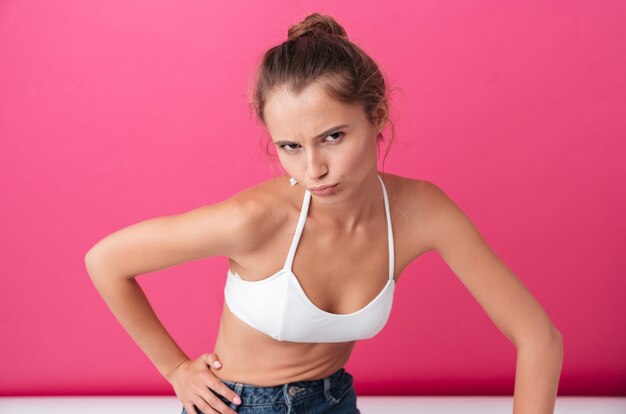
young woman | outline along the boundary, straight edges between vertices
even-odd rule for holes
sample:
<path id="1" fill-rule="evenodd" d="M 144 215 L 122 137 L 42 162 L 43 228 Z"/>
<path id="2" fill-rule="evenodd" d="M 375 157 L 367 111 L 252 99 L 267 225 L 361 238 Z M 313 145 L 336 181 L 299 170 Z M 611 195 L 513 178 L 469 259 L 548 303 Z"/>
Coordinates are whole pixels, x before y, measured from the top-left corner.
<path id="1" fill-rule="evenodd" d="M 536 300 L 505 264 L 494 255 L 470 220 L 441 189 L 431 182 L 377 172 L 378 149 L 388 117 L 385 82 L 375 62 L 347 38 L 344 30 L 332 17 L 313 14 L 289 29 L 287 41 L 268 50 L 258 71 L 253 99 L 256 112 L 270 134 L 286 174 L 269 180 L 214 205 L 204 206 L 179 215 L 150 219 L 115 232 L 97 243 L 86 255 L 86 264 L 93 282 L 116 317 L 169 382 L 184 405 L 183 413 L 285 413 L 358 413 L 352 376 L 344 369 L 356 340 L 373 337 L 384 327 L 391 309 L 394 291 L 403 268 L 427 251 L 437 251 L 519 352 L 515 386 L 515 412 L 549 413 L 553 411 L 562 359 L 561 335 Z M 229 257 L 224 306 L 214 351 L 191 360 L 178 346 L 159 321 L 134 277 L 185 262 L 217 255 Z"/>

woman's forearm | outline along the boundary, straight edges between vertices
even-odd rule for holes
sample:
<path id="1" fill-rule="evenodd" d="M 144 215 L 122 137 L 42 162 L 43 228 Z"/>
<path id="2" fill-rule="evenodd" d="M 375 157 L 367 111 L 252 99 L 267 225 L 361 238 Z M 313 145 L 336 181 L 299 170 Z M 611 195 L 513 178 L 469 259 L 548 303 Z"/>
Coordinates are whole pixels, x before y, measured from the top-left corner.
<path id="1" fill-rule="evenodd" d="M 517 347 L 517 359 L 515 381 L 513 414 L 552 414 L 554 410 L 563 359 L 563 350 L 562 341 L 560 334 L 553 338 L 546 340 L 529 341 Z"/>
<path id="2" fill-rule="evenodd" d="M 109 273 L 103 268 L 88 267 L 88 272 L 95 286 L 114 315 L 117 319 L 152 362 L 163 376 L 168 379 L 171 374 L 179 364 L 188 358 L 164 327 L 155 313 L 142 289 L 134 278 L 117 277 Z"/>

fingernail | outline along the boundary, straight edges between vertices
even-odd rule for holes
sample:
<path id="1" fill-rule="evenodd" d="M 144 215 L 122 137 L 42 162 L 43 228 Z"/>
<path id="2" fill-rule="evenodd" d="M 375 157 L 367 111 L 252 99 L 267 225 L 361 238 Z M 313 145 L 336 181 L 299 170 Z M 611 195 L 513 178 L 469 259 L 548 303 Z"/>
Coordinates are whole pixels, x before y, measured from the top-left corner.
<path id="1" fill-rule="evenodd" d="M 233 402 L 238 405 L 241 404 L 241 401 L 239 397 L 234 397 Z"/>
<path id="2" fill-rule="evenodd" d="M 219 361 L 215 361 L 214 364 L 215 367 L 217 368 L 221 368 L 222 365 L 221 364 Z"/>

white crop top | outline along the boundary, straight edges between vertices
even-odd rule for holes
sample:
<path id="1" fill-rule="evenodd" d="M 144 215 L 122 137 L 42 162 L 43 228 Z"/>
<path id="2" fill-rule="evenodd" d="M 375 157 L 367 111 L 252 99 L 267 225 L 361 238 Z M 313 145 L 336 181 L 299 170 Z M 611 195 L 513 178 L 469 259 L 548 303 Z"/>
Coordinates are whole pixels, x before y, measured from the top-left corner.
<path id="1" fill-rule="evenodd" d="M 259 281 L 246 281 L 229 269 L 224 292 L 225 300 L 231 312 L 239 319 L 253 328 L 280 341 L 321 343 L 326 342 L 343 342 L 370 338 L 376 335 L 385 325 L 391 311 L 395 286 L 394 273 L 394 251 L 393 236 L 387 192 L 380 176 L 379 177 L 383 192 L 387 222 L 389 265 L 389 276 L 386 285 L 372 301 L 360 310 L 347 314 L 335 314 L 324 311 L 309 300 L 292 270 L 293 261 L 306 219 L 312 193 L 306 190 L 297 228 L 283 269 L 273 275 Z"/>

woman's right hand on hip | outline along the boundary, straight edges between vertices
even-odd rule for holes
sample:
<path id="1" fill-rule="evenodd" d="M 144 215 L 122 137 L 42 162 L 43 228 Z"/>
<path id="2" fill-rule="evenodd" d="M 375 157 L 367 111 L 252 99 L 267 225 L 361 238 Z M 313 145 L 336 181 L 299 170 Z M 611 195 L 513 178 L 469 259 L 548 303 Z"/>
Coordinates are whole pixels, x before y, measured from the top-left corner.
<path id="1" fill-rule="evenodd" d="M 228 407 L 225 403 L 210 391 L 213 390 L 226 398 L 236 404 L 241 404 L 240 397 L 232 390 L 221 381 L 218 377 L 214 375 L 209 366 L 219 369 L 221 365 L 215 353 L 206 353 L 194 360 L 189 360 L 183 361 L 167 379 L 172 385 L 178 398 L 182 403 L 186 410 L 190 414 L 196 414 L 195 406 L 205 414 L 214 413 L 232 414 L 237 412 Z"/>

